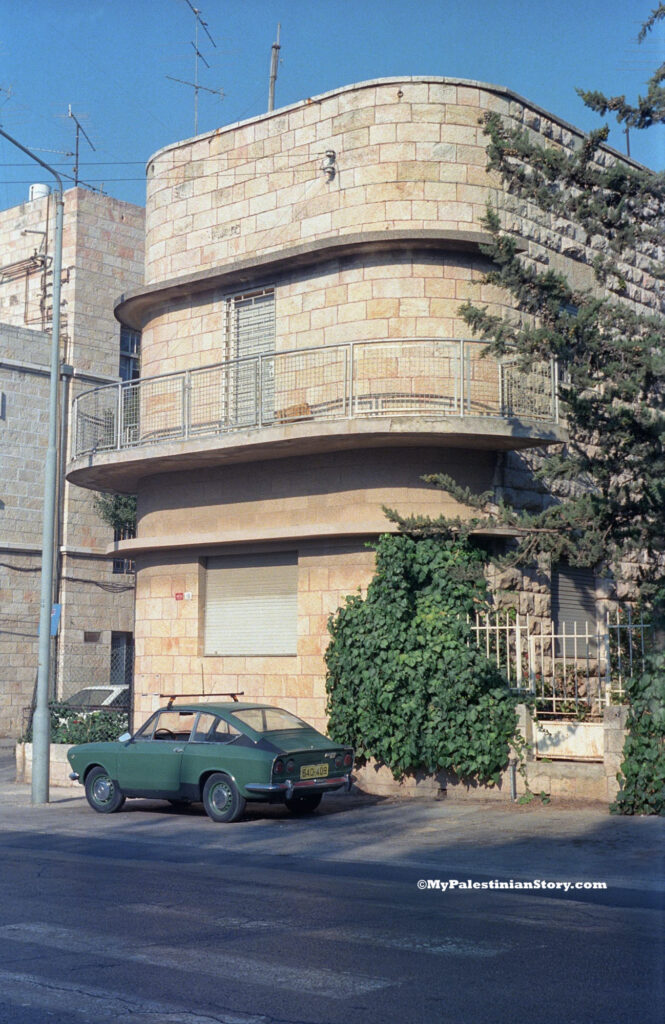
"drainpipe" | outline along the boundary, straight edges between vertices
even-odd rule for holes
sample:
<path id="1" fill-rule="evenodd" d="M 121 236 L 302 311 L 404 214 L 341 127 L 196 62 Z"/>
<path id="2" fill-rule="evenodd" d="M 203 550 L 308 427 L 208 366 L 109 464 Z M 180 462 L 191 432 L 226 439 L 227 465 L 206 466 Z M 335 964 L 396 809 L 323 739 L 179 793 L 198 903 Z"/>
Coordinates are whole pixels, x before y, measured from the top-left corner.
<path id="1" fill-rule="evenodd" d="M 0 134 L 55 177 L 57 181 L 53 270 L 53 300 L 48 423 L 48 444 L 45 462 L 39 632 L 39 654 L 35 712 L 33 718 L 33 754 L 31 799 L 33 804 L 49 803 L 50 716 L 48 707 L 51 645 L 50 629 L 52 609 L 56 498 L 58 485 L 57 476 L 58 394 L 60 347 L 60 302 L 62 259 L 63 212 L 64 206 L 62 181 L 57 172 L 28 149 L 0 128 Z"/>

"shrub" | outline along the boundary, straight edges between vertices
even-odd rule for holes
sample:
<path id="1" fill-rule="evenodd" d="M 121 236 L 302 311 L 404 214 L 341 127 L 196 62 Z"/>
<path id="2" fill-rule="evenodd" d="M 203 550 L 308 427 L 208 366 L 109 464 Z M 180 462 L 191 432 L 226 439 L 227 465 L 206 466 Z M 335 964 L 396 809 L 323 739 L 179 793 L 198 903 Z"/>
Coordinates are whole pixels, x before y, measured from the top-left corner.
<path id="1" fill-rule="evenodd" d="M 365 598 L 354 594 L 328 621 L 332 639 L 326 654 L 329 727 L 332 738 L 354 746 L 358 755 L 382 760 L 398 779 L 410 770 L 451 770 L 464 779 L 497 782 L 508 761 L 511 743 L 517 739 L 516 698 L 509 690 L 502 674 L 480 651 L 466 618 L 486 602 L 486 587 L 482 572 L 484 557 L 467 539 L 443 538 L 416 539 L 403 535 L 385 535 L 378 541 L 376 571 Z"/>
<path id="2" fill-rule="evenodd" d="M 624 758 L 618 777 L 621 788 L 616 801 L 611 807 L 612 813 L 665 815 L 665 655 L 661 652 L 650 656 L 647 662 L 647 671 L 626 683 L 626 692 L 629 702 L 629 710 L 627 724 L 628 732 L 623 751 Z"/>
<path id="3" fill-rule="evenodd" d="M 50 718 L 50 739 L 52 743 L 77 744 L 89 742 L 108 741 L 116 740 L 123 732 L 127 731 L 129 719 L 127 711 L 106 711 L 102 710 L 90 712 L 73 709 L 67 705 L 53 702 L 49 704 Z M 22 739 L 23 742 L 32 742 L 32 724 Z"/>

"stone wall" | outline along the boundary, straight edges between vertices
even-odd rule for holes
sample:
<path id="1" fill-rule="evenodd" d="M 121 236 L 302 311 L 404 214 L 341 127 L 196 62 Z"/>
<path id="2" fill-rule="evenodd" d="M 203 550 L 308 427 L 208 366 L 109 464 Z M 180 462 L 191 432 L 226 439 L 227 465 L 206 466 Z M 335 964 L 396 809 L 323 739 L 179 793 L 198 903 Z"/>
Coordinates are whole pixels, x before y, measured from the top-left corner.
<path id="1" fill-rule="evenodd" d="M 337 609 L 346 596 L 367 585 L 373 573 L 374 554 L 359 540 L 351 544 L 342 541 L 300 542 L 298 562 L 298 636 L 296 656 L 271 657 L 203 657 L 204 561 L 207 554 L 218 554 L 220 549 L 191 553 L 177 550 L 166 555 L 149 554 L 139 557 L 137 580 L 136 648 L 136 695 L 134 728 L 146 720 L 150 713 L 162 704 L 159 694 L 199 695 L 206 693 L 242 691 L 245 700 L 275 703 L 290 710 L 325 731 L 325 668 L 322 657 L 328 642 L 327 623 L 329 614 Z M 176 592 L 191 592 L 191 600 L 175 600 Z M 245 553 L 248 548 L 232 548 L 233 553 Z"/>
<path id="2" fill-rule="evenodd" d="M 432 776 L 419 771 L 411 774 L 397 782 L 387 767 L 372 760 L 355 772 L 356 787 L 361 791 L 382 796 L 397 796 L 413 798 L 465 800 L 474 799 L 509 802 L 514 798 L 546 798 L 553 801 L 593 802 L 612 803 L 618 794 L 619 784 L 616 776 L 623 759 L 622 752 L 626 737 L 627 708 L 611 707 L 605 709 L 603 721 L 604 750 L 602 759 L 595 762 L 567 760 L 536 760 L 532 753 L 526 760 L 523 775 L 518 769 L 518 765 L 503 772 L 498 785 L 492 786 L 463 782 L 452 773 L 442 772 Z M 532 719 L 523 705 L 519 710 L 521 731 L 528 745 L 533 743 Z"/>
<path id="3" fill-rule="evenodd" d="M 18 735 L 22 726 L 22 709 L 32 702 L 36 678 L 43 509 L 43 477 L 48 431 L 54 201 L 51 195 L 0 213 L 0 260 L 5 271 L 0 282 L 0 420 L 3 430 L 0 476 L 3 486 L 0 498 L 0 592 L 2 607 L 0 642 L 0 735 Z M 71 444 L 70 402 L 76 394 L 118 376 L 120 328 L 113 314 L 114 301 L 123 287 L 137 286 L 142 280 L 144 210 L 79 188 L 65 192 L 63 244 L 61 361 L 73 367 L 73 374 L 61 377 L 60 400 L 66 407 L 64 453 Z M 109 681 L 111 631 L 133 631 L 133 578 L 114 574 L 105 553 L 113 535 L 94 509 L 94 494 L 65 482 L 61 494 L 61 518 L 56 543 L 59 553 L 55 568 L 62 614 L 59 636 L 54 645 L 57 696 L 65 696 L 84 686 Z M 85 642 L 85 633 L 99 633 L 98 643 Z"/>

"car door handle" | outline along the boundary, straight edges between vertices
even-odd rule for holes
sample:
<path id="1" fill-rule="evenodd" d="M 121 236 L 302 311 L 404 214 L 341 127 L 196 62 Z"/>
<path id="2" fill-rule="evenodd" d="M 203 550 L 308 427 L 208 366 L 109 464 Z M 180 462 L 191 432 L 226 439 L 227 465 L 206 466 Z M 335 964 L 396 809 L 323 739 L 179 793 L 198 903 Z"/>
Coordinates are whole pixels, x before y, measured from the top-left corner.
<path id="1" fill-rule="evenodd" d="M 173 748 L 173 752 L 176 753 L 182 753 L 184 752 L 184 748 Z"/>

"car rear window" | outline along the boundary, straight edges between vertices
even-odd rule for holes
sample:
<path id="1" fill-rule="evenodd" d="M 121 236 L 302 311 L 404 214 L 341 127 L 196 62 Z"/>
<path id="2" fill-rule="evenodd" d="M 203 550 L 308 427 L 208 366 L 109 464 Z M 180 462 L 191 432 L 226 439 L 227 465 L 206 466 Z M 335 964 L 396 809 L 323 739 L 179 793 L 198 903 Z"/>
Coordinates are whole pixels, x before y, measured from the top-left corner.
<path id="1" fill-rule="evenodd" d="M 273 708 L 252 708 L 233 712 L 234 717 L 252 729 L 258 732 L 268 732 L 309 728 L 307 724 L 300 719 L 285 710 Z"/>
<path id="2" fill-rule="evenodd" d="M 110 689 L 84 689 L 67 698 L 65 703 L 77 707 L 84 707 L 99 706 L 114 692 Z"/>

